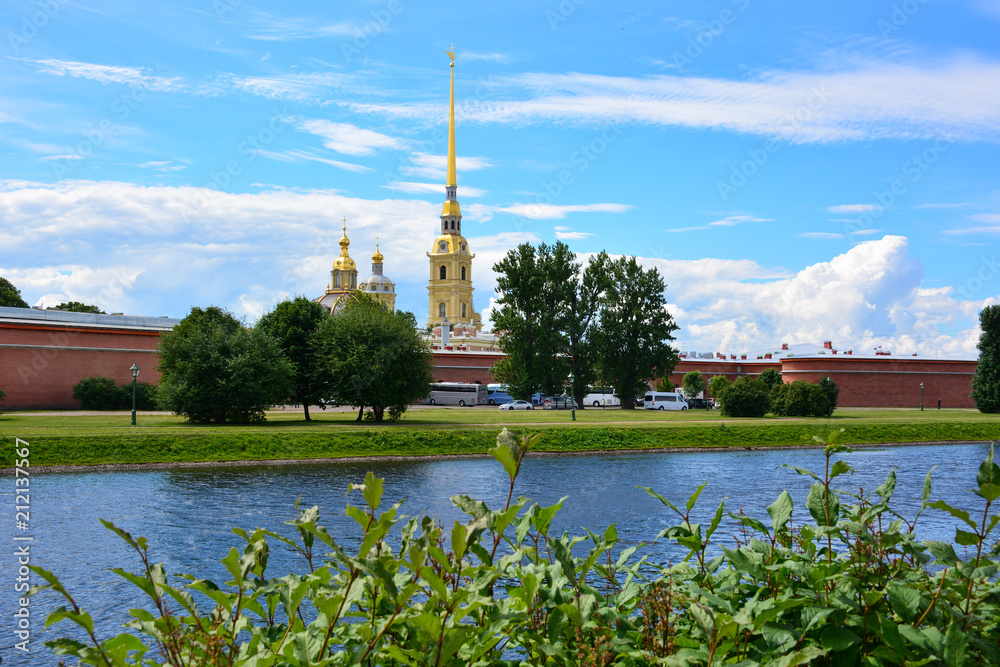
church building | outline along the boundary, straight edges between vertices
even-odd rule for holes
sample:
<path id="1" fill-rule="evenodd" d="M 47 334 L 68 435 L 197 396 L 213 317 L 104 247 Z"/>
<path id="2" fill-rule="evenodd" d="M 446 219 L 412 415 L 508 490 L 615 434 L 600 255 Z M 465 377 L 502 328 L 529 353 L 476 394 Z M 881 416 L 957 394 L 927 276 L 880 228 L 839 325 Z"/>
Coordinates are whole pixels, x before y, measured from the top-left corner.
<path id="1" fill-rule="evenodd" d="M 328 284 L 324 295 L 316 299 L 324 308 L 332 314 L 337 314 L 344 308 L 358 287 L 358 272 L 356 264 L 349 254 L 350 241 L 346 235 L 346 220 L 345 218 L 342 237 L 339 242 L 341 249 L 340 255 L 333 262 L 331 273 L 331 280 Z"/>
<path id="2" fill-rule="evenodd" d="M 468 242 L 462 234 L 461 224 L 462 217 L 457 196 L 454 99 L 454 53 L 449 51 L 451 72 L 446 197 L 441 218 L 440 234 L 434 240 L 431 251 L 426 255 L 429 259 L 429 312 L 428 327 L 432 329 L 439 326 L 445 321 L 458 325 L 472 325 L 477 331 L 482 329 L 481 317 L 473 305 L 472 260 L 475 256 L 471 253 Z"/>
<path id="3" fill-rule="evenodd" d="M 383 274 L 383 264 L 384 256 L 379 250 L 376 242 L 376 251 L 372 256 L 372 275 L 360 284 L 359 289 L 374 299 L 383 303 L 390 312 L 395 309 L 395 284 Z"/>

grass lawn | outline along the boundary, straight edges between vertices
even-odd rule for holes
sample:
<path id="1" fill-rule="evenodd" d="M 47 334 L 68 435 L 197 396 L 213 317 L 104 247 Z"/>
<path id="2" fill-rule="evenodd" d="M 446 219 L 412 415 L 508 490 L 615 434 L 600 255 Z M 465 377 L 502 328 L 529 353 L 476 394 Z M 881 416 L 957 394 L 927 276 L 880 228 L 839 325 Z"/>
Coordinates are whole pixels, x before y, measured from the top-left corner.
<path id="1" fill-rule="evenodd" d="M 301 411 L 269 411 L 267 423 L 257 426 L 208 426 L 187 424 L 182 418 L 167 413 L 139 414 L 136 427 L 130 427 L 130 413 L 7 413 L 0 416 L 0 449 L 6 466 L 13 459 L 14 437 L 31 442 L 32 465 L 166 462 L 391 455 L 427 455 L 483 453 L 491 446 L 499 429 L 505 426 L 519 432 L 545 432 L 540 449 L 554 451 L 708 447 L 800 446 L 815 443 L 814 436 L 826 438 L 836 430 L 839 441 L 849 444 L 895 442 L 985 440 L 1000 439 L 1000 417 L 972 410 L 866 409 L 838 409 L 833 418 L 788 418 L 736 419 L 722 417 L 718 411 L 659 412 L 641 410 L 593 409 L 577 411 L 577 421 L 572 423 L 570 411 L 502 411 L 495 408 L 418 408 L 408 411 L 400 423 L 378 425 L 354 421 L 357 413 L 312 410 L 313 421 L 305 423 Z"/>

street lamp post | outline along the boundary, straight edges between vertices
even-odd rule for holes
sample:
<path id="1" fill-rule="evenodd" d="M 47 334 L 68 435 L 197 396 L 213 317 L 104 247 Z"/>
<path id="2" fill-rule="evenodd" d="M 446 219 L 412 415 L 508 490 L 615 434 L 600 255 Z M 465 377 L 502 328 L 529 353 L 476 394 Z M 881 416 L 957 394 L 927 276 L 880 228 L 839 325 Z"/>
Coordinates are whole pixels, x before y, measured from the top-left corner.
<path id="1" fill-rule="evenodd" d="M 140 370 L 136 363 L 134 363 L 130 369 L 133 379 L 132 387 L 133 391 L 132 401 L 131 424 L 132 426 L 136 426 L 136 391 L 137 377 Z"/>
<path id="2" fill-rule="evenodd" d="M 575 421 L 575 409 L 576 405 L 575 400 L 575 393 L 574 384 L 575 376 L 571 371 L 569 375 L 570 387 L 571 413 L 572 421 Z"/>
<path id="3" fill-rule="evenodd" d="M 924 409 L 924 386 L 925 386 L 923 382 L 921 382 L 920 385 L 921 393 L 920 406 L 920 410 L 923 411 Z"/>

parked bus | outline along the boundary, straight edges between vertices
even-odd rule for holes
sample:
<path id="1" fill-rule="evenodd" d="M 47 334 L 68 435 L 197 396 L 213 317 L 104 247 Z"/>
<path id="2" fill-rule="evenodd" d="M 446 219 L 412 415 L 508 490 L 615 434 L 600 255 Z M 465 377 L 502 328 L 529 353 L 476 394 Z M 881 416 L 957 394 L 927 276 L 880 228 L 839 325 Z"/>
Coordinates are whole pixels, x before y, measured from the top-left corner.
<path id="1" fill-rule="evenodd" d="M 428 395 L 419 402 L 423 404 L 436 405 L 448 405 L 471 406 L 487 404 L 488 394 L 486 385 L 477 384 L 446 382 L 437 382 L 430 385 Z"/>
<path id="2" fill-rule="evenodd" d="M 603 407 L 611 406 L 615 407 L 620 406 L 620 400 L 615 396 L 613 387 L 595 386 L 590 388 L 583 400 L 584 406 Z"/>
<path id="3" fill-rule="evenodd" d="M 501 405 L 512 401 L 513 397 L 509 394 L 507 386 L 499 384 L 488 384 L 487 387 L 489 405 Z"/>

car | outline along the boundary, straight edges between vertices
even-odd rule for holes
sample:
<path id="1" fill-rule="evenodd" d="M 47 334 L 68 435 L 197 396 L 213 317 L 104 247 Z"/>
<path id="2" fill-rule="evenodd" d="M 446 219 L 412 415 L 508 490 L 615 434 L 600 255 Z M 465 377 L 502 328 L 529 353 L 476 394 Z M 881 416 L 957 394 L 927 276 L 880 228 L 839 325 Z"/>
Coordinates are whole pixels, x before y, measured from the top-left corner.
<path id="1" fill-rule="evenodd" d="M 704 409 L 709 410 L 713 408 L 713 405 L 711 399 L 703 398 L 688 398 L 687 402 L 689 409 Z"/>
<path id="2" fill-rule="evenodd" d="M 570 397 L 564 396 L 549 396 L 544 399 L 543 404 L 543 409 L 549 410 L 552 409 L 572 409 L 574 406 L 574 402 Z"/>
<path id="3" fill-rule="evenodd" d="M 498 409 L 503 410 L 532 410 L 533 406 L 530 402 L 522 400 L 516 400 L 500 405 Z"/>

